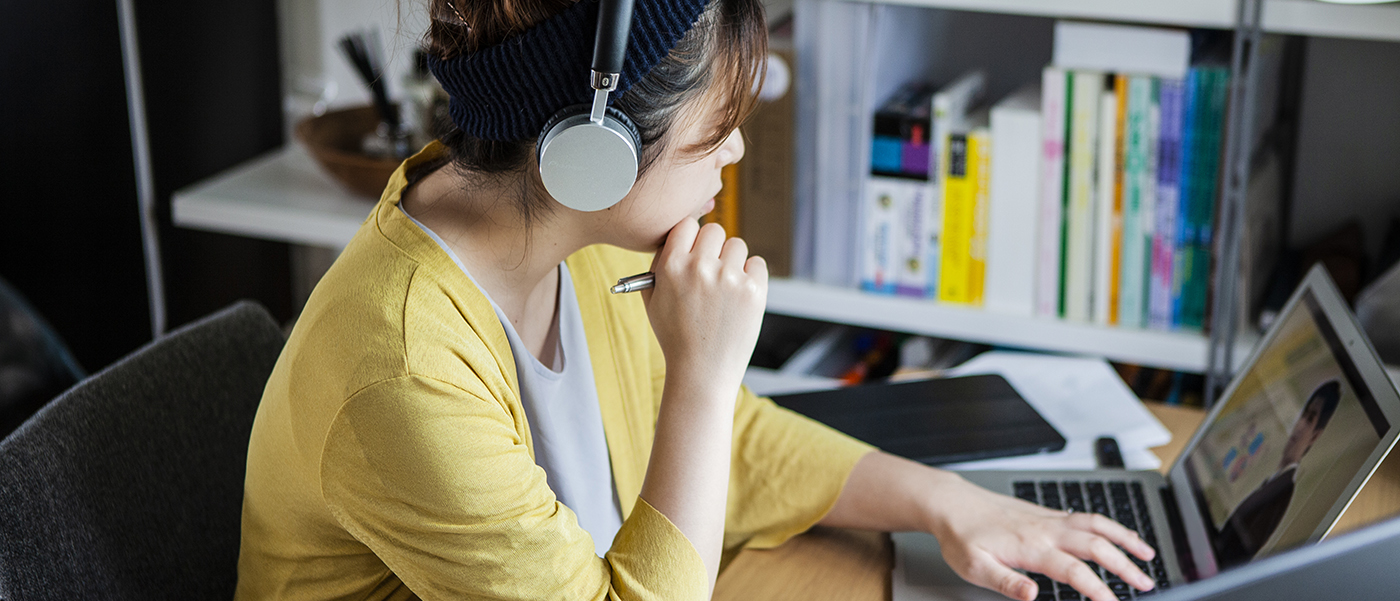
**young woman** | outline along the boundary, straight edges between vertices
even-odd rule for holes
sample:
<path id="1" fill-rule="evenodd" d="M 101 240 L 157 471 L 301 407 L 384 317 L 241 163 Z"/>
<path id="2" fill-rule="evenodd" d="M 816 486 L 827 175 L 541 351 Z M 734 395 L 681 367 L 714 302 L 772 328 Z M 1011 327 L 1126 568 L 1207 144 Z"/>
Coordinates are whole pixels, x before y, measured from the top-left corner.
<path id="1" fill-rule="evenodd" d="M 1115 545 L 1148 560 L 1153 550 L 1127 530 L 1102 516 L 1057 513 L 976 488 L 955 475 L 887 455 L 752 395 L 739 382 L 757 337 L 768 287 L 765 263 L 715 225 L 697 226 L 720 187 L 720 169 L 745 153 L 737 127 L 750 110 L 766 39 L 760 0 L 637 0 L 626 67 L 615 104 L 635 121 L 643 146 L 639 180 L 620 204 L 587 213 L 557 204 L 541 186 L 534 137 L 561 100 L 578 103 L 593 36 L 594 0 L 431 0 L 433 69 L 452 96 L 452 126 L 395 174 L 378 205 L 310 298 L 267 385 L 250 444 L 237 598 L 706 599 L 722 562 L 744 546 L 772 547 L 816 524 L 883 530 L 923 530 L 937 535 L 948 562 L 968 580 L 1023 600 L 1035 596 L 1035 583 L 1012 568 L 1046 573 L 1101 601 L 1115 598 L 1081 560 L 1094 560 L 1144 590 L 1153 585 Z M 607 287 L 621 276 L 655 270 L 656 288 L 642 294 L 609 295 Z"/>

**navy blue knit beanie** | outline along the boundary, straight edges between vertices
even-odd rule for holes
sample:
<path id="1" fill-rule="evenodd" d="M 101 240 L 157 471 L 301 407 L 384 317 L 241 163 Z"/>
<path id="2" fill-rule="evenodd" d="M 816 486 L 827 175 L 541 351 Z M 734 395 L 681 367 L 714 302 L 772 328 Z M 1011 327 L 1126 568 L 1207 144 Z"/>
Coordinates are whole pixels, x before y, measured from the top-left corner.
<path id="1" fill-rule="evenodd" d="M 467 134 L 483 140 L 514 141 L 536 137 L 550 115 L 567 106 L 591 102 L 593 90 L 588 86 L 599 0 L 578 0 L 574 5 L 521 34 L 509 38 L 496 45 L 443 60 L 430 55 L 429 68 L 450 96 L 449 113 L 456 126 Z M 610 103 L 648 73 L 694 25 L 710 0 L 636 0 L 624 65 L 617 91 L 610 95 Z"/>

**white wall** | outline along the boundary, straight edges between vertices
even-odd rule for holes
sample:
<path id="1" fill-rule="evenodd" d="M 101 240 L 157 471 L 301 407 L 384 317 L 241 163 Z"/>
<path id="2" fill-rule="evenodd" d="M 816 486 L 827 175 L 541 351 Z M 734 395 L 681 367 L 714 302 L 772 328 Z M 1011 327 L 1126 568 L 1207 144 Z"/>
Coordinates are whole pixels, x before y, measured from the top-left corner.
<path id="1" fill-rule="evenodd" d="M 1400 216 L 1400 44 L 1312 37 L 1308 42 L 1300 120 L 1293 209 L 1290 220 L 1289 244 L 1296 247 L 1312 243 L 1353 218 L 1360 221 L 1365 231 L 1365 244 L 1371 257 L 1375 259 L 1390 219 Z"/>

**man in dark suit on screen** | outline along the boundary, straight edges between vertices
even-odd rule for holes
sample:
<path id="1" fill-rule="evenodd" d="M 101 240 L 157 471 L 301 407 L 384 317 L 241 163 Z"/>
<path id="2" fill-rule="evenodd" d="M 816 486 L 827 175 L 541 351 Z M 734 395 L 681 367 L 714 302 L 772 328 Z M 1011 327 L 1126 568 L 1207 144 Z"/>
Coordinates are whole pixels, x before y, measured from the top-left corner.
<path id="1" fill-rule="evenodd" d="M 1222 527 L 1216 544 L 1217 558 L 1222 567 L 1229 567 L 1249 561 L 1269 539 L 1281 521 L 1289 506 L 1295 487 L 1298 464 L 1320 435 L 1332 416 L 1340 400 L 1341 390 L 1338 380 L 1329 380 L 1313 391 L 1293 426 L 1284 448 L 1277 472 L 1265 481 L 1236 507 Z"/>

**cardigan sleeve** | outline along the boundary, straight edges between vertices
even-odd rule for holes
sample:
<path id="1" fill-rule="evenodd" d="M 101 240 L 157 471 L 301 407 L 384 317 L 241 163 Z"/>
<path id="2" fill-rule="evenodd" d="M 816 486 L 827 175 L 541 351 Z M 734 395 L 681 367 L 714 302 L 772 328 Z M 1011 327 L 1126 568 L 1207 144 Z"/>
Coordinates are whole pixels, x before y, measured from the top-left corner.
<path id="1" fill-rule="evenodd" d="M 771 548 L 808 529 L 824 518 L 834 505 L 857 461 L 875 448 L 799 414 L 778 406 L 769 399 L 756 395 L 743 385 L 736 404 L 730 482 L 726 518 L 723 566 L 742 547 Z M 650 340 L 652 383 L 655 405 L 658 412 L 665 379 L 665 359 L 653 334 Z"/>
<path id="2" fill-rule="evenodd" d="M 773 547 L 810 528 L 823 518 L 833 507 L 857 461 L 874 448 L 800 414 L 778 406 L 769 399 L 756 396 L 745 385 L 740 391 L 736 409 L 731 474 L 724 547 L 733 550 L 741 546 L 761 548 Z"/>
<path id="3" fill-rule="evenodd" d="M 346 401 L 334 419 L 323 444 L 320 470 L 322 495 L 336 521 L 366 546 L 421 599 L 491 598 L 496 599 L 706 599 L 709 579 L 701 558 L 689 540 L 664 516 L 640 499 L 603 558 L 596 556 L 591 538 L 577 523 L 576 516 L 556 499 L 517 430 L 506 405 L 431 378 L 410 375 L 369 386 Z"/>

